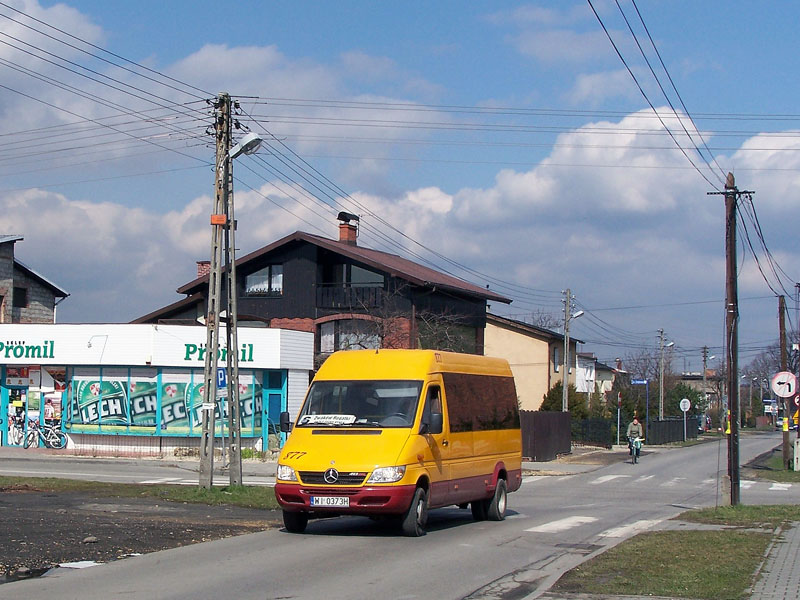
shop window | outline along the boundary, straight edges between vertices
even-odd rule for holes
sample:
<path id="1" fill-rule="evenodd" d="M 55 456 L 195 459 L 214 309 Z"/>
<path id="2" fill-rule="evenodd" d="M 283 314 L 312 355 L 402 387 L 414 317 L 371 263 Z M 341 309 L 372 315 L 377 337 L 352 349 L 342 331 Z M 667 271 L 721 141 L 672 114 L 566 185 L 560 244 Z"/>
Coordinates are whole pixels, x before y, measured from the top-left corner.
<path id="1" fill-rule="evenodd" d="M 27 288 L 19 287 L 13 287 L 13 308 L 26 308 L 28 305 L 28 292 Z"/>
<path id="2" fill-rule="evenodd" d="M 249 296 L 278 296 L 282 295 L 283 283 L 283 265 L 269 265 L 245 277 L 245 294 Z"/>

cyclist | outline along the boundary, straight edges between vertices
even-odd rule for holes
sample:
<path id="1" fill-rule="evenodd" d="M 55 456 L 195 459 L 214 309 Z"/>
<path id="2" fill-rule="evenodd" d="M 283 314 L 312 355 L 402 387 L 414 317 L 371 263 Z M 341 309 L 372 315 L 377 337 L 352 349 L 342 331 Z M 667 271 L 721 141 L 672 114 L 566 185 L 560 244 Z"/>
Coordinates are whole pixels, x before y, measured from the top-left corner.
<path id="1" fill-rule="evenodd" d="M 632 421 L 627 428 L 627 434 L 629 449 L 629 453 L 632 457 L 634 451 L 634 444 L 633 442 L 635 438 L 642 438 L 643 434 L 643 429 L 641 424 L 635 415 Z M 637 458 L 639 455 L 639 451 L 638 447 L 635 451 L 637 452 Z"/>

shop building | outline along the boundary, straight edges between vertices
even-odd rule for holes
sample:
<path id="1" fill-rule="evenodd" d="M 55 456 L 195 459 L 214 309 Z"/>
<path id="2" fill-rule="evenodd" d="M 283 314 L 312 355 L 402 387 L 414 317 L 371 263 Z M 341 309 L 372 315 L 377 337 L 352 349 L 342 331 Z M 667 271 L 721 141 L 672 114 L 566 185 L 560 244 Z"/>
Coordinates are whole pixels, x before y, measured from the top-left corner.
<path id="1" fill-rule="evenodd" d="M 0 332 L 0 445 L 14 444 L 14 415 L 41 421 L 46 400 L 51 399 L 55 419 L 68 437 L 68 446 L 74 453 L 90 455 L 172 455 L 177 450 L 200 448 L 206 329 L 201 326 L 150 324 L 2 324 Z M 298 412 L 313 369 L 313 333 L 281 329 L 239 327 L 238 334 L 239 385 L 242 447 L 264 450 L 282 445 L 278 424 L 280 411 Z M 227 435 L 227 401 L 218 399 L 214 429 L 220 438 Z M 224 367 L 227 349 L 220 349 L 219 365 Z"/>

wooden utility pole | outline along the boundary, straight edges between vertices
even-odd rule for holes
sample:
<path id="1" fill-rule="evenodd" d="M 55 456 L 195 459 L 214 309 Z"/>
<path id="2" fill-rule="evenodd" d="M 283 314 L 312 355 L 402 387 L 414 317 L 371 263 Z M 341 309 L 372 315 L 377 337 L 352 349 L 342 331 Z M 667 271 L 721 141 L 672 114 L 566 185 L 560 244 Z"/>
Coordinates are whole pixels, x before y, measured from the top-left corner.
<path id="1" fill-rule="evenodd" d="M 206 323 L 207 337 L 205 352 L 203 397 L 201 409 L 202 421 L 199 474 L 199 486 L 209 490 L 213 484 L 214 438 L 218 406 L 217 397 L 217 372 L 219 349 L 219 331 L 222 269 L 221 260 L 224 238 L 228 228 L 227 203 L 229 180 L 229 162 L 231 108 L 230 95 L 220 94 L 215 104 L 216 163 L 215 168 L 215 200 L 213 212 L 211 216 L 212 236 Z"/>
<path id="2" fill-rule="evenodd" d="M 783 405 L 784 413 L 782 431 L 782 457 L 784 469 L 788 471 L 792 467 L 791 463 L 788 422 L 790 417 L 791 403 L 792 398 L 783 398 Z M 779 298 L 779 337 L 780 359 L 780 368 L 781 372 L 786 371 L 788 366 L 786 336 L 785 319 L 786 309 L 785 298 L 782 294 Z"/>
<path id="3" fill-rule="evenodd" d="M 730 497 L 730 505 L 738 505 L 740 501 L 739 454 L 739 428 L 738 341 L 738 301 L 736 247 L 736 203 L 738 195 L 733 174 L 728 172 L 725 188 L 726 237 L 726 335 L 728 382 L 728 402 L 730 415 L 729 456 L 729 471 L 731 488 Z"/>

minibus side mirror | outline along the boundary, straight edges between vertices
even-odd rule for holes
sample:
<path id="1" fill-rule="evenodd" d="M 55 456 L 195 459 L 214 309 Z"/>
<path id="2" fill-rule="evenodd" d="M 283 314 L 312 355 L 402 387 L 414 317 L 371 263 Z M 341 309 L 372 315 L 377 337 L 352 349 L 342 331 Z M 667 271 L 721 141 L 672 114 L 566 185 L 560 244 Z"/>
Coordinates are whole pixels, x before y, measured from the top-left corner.
<path id="1" fill-rule="evenodd" d="M 440 434 L 443 430 L 443 417 L 442 413 L 433 413 L 430 417 L 430 422 L 422 422 L 420 428 L 419 434 Z"/>
<path id="2" fill-rule="evenodd" d="M 292 425 L 289 412 L 280 412 L 280 431 L 286 433 L 290 432 L 292 428 Z"/>

